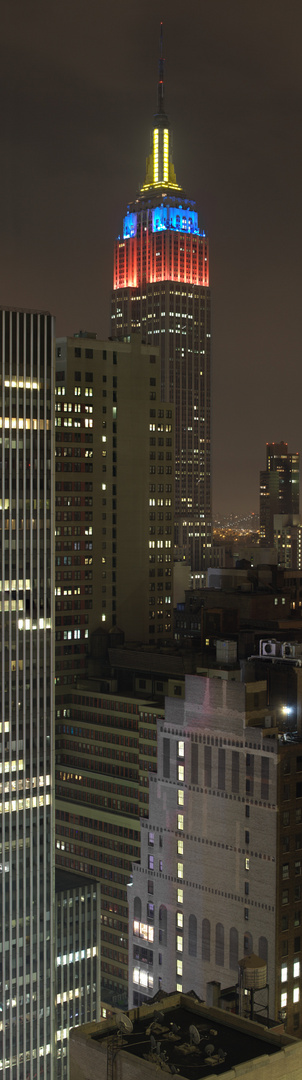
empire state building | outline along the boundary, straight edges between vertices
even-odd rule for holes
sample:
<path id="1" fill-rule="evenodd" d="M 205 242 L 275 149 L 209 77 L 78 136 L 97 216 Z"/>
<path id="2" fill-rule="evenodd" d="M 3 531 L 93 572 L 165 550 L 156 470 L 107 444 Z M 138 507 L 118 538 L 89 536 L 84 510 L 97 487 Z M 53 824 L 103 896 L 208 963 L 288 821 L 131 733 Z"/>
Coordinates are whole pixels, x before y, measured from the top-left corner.
<path id="1" fill-rule="evenodd" d="M 161 362 L 161 398 L 174 404 L 175 416 L 175 547 L 178 557 L 188 559 L 195 574 L 206 566 L 211 542 L 211 315 L 209 277 L 209 244 L 207 235 L 199 220 L 195 204 L 177 183 L 171 152 L 171 130 L 164 103 L 162 36 L 161 32 L 157 111 L 154 117 L 150 154 L 147 159 L 145 180 L 134 201 L 129 204 L 123 221 L 122 234 L 114 244 L 114 271 L 111 314 L 111 332 L 113 337 L 122 338 L 134 332 L 140 333 L 143 341 L 159 347 Z"/>

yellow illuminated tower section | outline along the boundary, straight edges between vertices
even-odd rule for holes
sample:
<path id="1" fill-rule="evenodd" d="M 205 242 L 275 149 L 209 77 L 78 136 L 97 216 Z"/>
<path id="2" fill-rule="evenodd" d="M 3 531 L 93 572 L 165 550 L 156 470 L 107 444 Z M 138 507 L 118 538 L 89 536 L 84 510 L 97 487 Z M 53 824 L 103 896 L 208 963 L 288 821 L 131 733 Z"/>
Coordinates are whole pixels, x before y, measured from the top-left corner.
<path id="1" fill-rule="evenodd" d="M 159 346 L 161 359 L 161 396 L 175 406 L 174 486 L 175 502 L 175 555 L 191 563 L 197 583 L 207 565 L 211 542 L 211 312 L 209 278 L 209 246 L 207 234 L 199 221 L 195 204 L 178 184 L 172 159 L 171 131 L 164 104 L 162 29 L 161 25 L 157 107 L 151 137 L 151 152 L 147 159 L 145 178 L 134 201 L 128 205 L 121 234 L 115 242 L 113 286 L 111 312 L 111 331 L 113 337 L 124 337 L 137 331 L 146 343 Z"/>

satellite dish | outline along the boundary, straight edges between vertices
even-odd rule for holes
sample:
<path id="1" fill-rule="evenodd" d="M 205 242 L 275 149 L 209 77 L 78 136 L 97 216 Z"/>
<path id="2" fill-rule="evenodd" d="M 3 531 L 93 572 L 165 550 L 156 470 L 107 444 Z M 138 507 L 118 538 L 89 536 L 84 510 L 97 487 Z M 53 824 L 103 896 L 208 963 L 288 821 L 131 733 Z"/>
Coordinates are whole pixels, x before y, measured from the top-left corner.
<path id="1" fill-rule="evenodd" d="M 200 1041 L 200 1035 L 195 1025 L 190 1025 L 189 1030 L 190 1040 L 190 1044 L 199 1045 Z"/>
<path id="2" fill-rule="evenodd" d="M 208 1055 L 212 1055 L 212 1052 L 213 1054 L 215 1048 L 213 1044 L 210 1043 L 206 1045 L 205 1049 L 205 1053 Z"/>
<path id="3" fill-rule="evenodd" d="M 130 1034 L 133 1030 L 133 1025 L 131 1019 L 124 1013 L 118 1013 L 117 1016 L 117 1023 L 118 1029 L 122 1032 Z"/>

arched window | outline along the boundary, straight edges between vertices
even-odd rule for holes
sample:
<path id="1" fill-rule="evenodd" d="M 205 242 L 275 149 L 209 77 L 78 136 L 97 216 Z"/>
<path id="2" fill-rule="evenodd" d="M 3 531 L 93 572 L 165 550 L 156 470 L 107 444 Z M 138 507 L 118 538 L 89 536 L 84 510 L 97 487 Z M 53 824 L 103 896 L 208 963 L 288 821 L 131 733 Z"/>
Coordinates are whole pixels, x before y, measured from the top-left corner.
<path id="1" fill-rule="evenodd" d="M 251 955 L 253 951 L 253 940 L 252 936 L 250 932 L 246 932 L 244 935 L 244 956 Z"/>
<path id="2" fill-rule="evenodd" d="M 268 942 L 266 937 L 264 936 L 260 936 L 258 946 L 258 954 L 260 958 L 264 959 L 267 964 L 268 958 Z"/>
<path id="3" fill-rule="evenodd" d="M 203 919 L 202 924 L 202 960 L 206 961 L 210 961 L 210 938 L 211 934 L 210 923 L 208 919 Z"/>
<path id="4" fill-rule="evenodd" d="M 232 927 L 230 930 L 229 958 L 229 965 L 232 970 L 236 970 L 238 966 L 238 932 L 236 928 Z"/>
<path id="5" fill-rule="evenodd" d="M 136 896 L 134 899 L 134 919 L 140 921 L 141 921 L 141 907 L 142 909 L 141 901 L 140 897 Z"/>
<path id="6" fill-rule="evenodd" d="M 224 966 L 224 928 L 221 923 L 217 923 L 216 926 L 215 954 L 215 960 L 216 964 L 220 966 Z"/>
<path id="7" fill-rule="evenodd" d="M 197 957 L 197 920 L 194 914 L 189 915 L 188 930 L 188 948 L 189 956 Z"/>
<path id="8" fill-rule="evenodd" d="M 165 906 L 161 905 L 159 909 L 159 941 L 163 946 L 167 946 L 167 910 Z"/>

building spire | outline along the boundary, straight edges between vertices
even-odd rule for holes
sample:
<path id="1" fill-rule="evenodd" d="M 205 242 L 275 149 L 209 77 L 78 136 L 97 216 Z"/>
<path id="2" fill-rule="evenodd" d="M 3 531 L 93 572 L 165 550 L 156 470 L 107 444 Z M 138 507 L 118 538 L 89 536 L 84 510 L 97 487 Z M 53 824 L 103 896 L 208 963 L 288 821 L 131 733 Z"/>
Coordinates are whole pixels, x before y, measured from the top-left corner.
<path id="1" fill-rule="evenodd" d="M 157 111 L 154 117 L 154 123 L 152 135 L 151 153 L 147 159 L 146 166 L 146 175 L 145 182 L 141 189 L 142 192 L 151 188 L 162 188 L 171 189 L 175 191 L 182 191 L 177 183 L 173 164 L 170 155 L 170 127 L 168 118 L 165 112 L 164 103 L 164 68 L 163 45 L 163 23 L 161 22 L 160 27 L 158 92 L 157 99 Z"/>
<path id="2" fill-rule="evenodd" d="M 163 24 L 161 21 L 160 26 L 160 39 L 159 62 L 159 67 L 158 90 L 158 113 L 163 115 L 164 111 L 164 69 L 163 46 Z"/>

